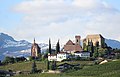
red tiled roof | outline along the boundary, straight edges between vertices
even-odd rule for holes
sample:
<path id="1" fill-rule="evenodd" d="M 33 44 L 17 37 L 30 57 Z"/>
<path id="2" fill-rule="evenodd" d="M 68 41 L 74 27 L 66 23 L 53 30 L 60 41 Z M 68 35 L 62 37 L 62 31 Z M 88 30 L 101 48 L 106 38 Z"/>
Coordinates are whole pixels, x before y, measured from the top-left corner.
<path id="1" fill-rule="evenodd" d="M 65 44 L 68 45 L 76 45 L 70 40 Z"/>
<path id="2" fill-rule="evenodd" d="M 82 51 L 82 47 L 80 45 L 74 44 L 70 39 L 66 44 L 65 46 L 64 44 L 64 50 L 67 51 Z"/>

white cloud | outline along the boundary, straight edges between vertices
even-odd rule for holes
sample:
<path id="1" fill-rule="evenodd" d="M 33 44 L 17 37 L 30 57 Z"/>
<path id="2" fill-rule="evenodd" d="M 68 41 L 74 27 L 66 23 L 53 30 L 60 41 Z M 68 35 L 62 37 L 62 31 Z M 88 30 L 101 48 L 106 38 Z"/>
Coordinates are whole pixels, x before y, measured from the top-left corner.
<path id="1" fill-rule="evenodd" d="M 85 8 L 89 9 L 92 8 L 103 7 L 100 5 L 104 5 L 98 1 L 100 0 L 74 0 L 73 4 L 79 7 Z"/>
<path id="2" fill-rule="evenodd" d="M 91 33 L 101 33 L 106 37 L 111 38 L 109 37 L 118 39 L 120 37 L 119 33 L 120 33 L 119 29 L 120 29 L 119 23 L 120 25 L 120 12 L 116 9 L 109 6 L 108 4 L 101 0 L 30 0 L 28 1 L 26 0 L 17 5 L 13 8 L 15 12 L 22 13 L 26 14 L 25 15 L 19 27 L 17 27 L 17 32 L 15 29 L 16 34 L 14 34 L 16 38 L 21 38 L 26 39 L 24 38 L 31 40 L 35 37 L 39 39 L 40 40 L 46 41 L 50 37 L 52 37 L 55 41 L 60 38 L 62 42 L 68 40 L 70 36 L 70 38 L 74 37 L 74 35 L 79 34 L 83 37 Z"/>

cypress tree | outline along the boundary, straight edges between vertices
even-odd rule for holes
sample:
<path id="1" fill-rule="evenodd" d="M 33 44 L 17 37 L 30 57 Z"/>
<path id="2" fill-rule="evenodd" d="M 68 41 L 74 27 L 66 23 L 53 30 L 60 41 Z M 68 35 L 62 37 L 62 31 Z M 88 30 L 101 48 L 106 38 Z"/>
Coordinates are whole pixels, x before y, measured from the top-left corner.
<path id="1" fill-rule="evenodd" d="M 87 51 L 89 51 L 89 38 L 87 44 L 88 44 L 87 47 Z"/>
<path id="2" fill-rule="evenodd" d="M 52 61 L 51 68 L 51 70 L 56 70 L 56 65 L 57 67 L 56 62 L 57 61 Z"/>
<path id="3" fill-rule="evenodd" d="M 87 50 L 87 47 L 85 43 L 83 43 L 83 50 Z"/>
<path id="4" fill-rule="evenodd" d="M 51 42 L 49 38 L 49 52 L 51 55 Z"/>
<path id="5" fill-rule="evenodd" d="M 47 70 L 51 69 L 49 67 L 50 64 L 48 60 L 47 61 Z"/>
<path id="6" fill-rule="evenodd" d="M 56 53 L 55 54 L 59 53 L 60 51 L 60 50 L 59 39 L 56 45 Z"/>
<path id="7" fill-rule="evenodd" d="M 91 56 L 93 56 L 94 50 L 94 48 L 92 40 L 91 41 Z"/>
<path id="8" fill-rule="evenodd" d="M 36 73 L 37 71 L 37 67 L 35 61 L 35 59 L 32 65 L 32 68 L 31 73 Z"/>

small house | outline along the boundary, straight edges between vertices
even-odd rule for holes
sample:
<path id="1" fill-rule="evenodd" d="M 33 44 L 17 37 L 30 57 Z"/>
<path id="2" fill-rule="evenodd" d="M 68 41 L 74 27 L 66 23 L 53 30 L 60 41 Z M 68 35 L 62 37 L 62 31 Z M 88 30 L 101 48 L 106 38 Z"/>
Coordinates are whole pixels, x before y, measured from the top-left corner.
<path id="1" fill-rule="evenodd" d="M 57 61 L 61 61 L 69 58 L 69 54 L 65 52 L 61 52 L 57 54 Z"/>
<path id="2" fill-rule="evenodd" d="M 90 52 L 88 51 L 80 51 L 82 52 L 77 51 L 73 54 L 77 57 L 78 56 L 82 58 L 86 58 L 90 57 Z"/>

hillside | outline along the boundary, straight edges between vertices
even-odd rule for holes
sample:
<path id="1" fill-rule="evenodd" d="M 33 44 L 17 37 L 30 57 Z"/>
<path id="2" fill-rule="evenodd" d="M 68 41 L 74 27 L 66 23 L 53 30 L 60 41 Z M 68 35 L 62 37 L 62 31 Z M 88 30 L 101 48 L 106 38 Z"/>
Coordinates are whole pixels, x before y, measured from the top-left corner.
<path id="1" fill-rule="evenodd" d="M 120 50 L 120 42 L 116 40 L 110 39 L 105 39 L 105 41 L 107 45 L 112 47 L 113 48 L 119 48 Z"/>
<path id="2" fill-rule="evenodd" d="M 120 77 L 120 60 L 118 61 L 108 62 L 108 63 L 100 65 L 88 66 L 83 67 L 85 68 L 78 70 L 80 71 L 72 71 L 72 70 L 66 73 L 58 74 L 38 74 L 22 75 L 14 76 L 17 77 Z M 11 69 L 15 71 L 16 70 L 22 70 L 26 71 L 27 70 L 31 70 L 31 68 L 32 62 L 22 62 L 24 63 L 20 63 L 12 64 L 4 66 L 0 66 L 0 69 Z M 42 69 L 46 69 L 44 62 L 37 62 L 37 68 Z"/>
<path id="3" fill-rule="evenodd" d="M 84 68 L 81 70 L 69 73 L 66 75 L 73 76 L 86 76 L 99 77 L 120 77 L 120 61 L 116 61 L 114 62 L 110 62 L 100 65 L 95 65 L 90 67 Z"/>

